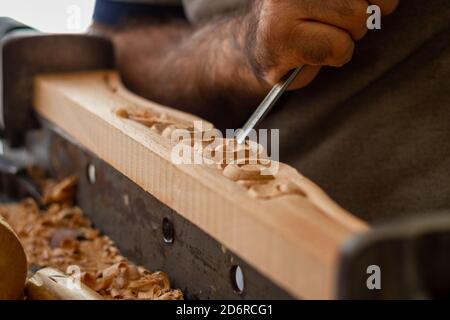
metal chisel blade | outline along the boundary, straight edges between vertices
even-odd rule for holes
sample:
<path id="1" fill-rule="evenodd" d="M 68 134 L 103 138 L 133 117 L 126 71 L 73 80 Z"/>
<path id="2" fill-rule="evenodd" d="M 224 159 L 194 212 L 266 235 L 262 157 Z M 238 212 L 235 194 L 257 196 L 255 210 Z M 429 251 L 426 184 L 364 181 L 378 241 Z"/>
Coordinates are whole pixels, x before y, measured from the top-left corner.
<path id="1" fill-rule="evenodd" d="M 286 76 L 286 79 L 276 84 L 268 94 L 249 119 L 243 127 L 243 128 L 238 131 L 235 137 L 238 143 L 242 144 L 251 131 L 253 129 L 261 122 L 273 107 L 282 95 L 288 88 L 302 70 L 304 66 L 300 66 L 292 71 Z"/>

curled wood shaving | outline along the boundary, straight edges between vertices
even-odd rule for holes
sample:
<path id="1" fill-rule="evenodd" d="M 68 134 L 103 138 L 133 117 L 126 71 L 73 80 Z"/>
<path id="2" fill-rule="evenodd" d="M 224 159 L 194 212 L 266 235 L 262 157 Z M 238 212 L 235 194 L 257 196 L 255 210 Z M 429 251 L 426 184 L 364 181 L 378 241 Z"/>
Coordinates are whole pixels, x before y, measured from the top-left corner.
<path id="1" fill-rule="evenodd" d="M 296 186 L 289 181 L 283 180 L 275 180 L 265 183 L 252 183 L 247 186 L 250 195 L 257 198 L 267 199 L 271 199 L 283 195 L 300 195 L 304 197 L 306 196 L 305 193 Z"/>
<path id="2" fill-rule="evenodd" d="M 46 205 L 54 203 L 71 203 L 74 197 L 76 184 L 76 177 L 72 176 L 57 183 L 52 183 L 50 182 L 48 186 L 44 189 L 43 199 L 43 203 Z"/>
<path id="3" fill-rule="evenodd" d="M 226 167 L 223 172 L 224 176 L 230 179 L 235 181 L 246 180 L 254 181 L 263 180 L 269 180 L 274 179 L 274 176 L 270 175 L 263 174 L 267 167 L 263 165 L 259 164 L 244 164 L 246 165 L 231 164 Z"/>
<path id="4" fill-rule="evenodd" d="M 137 267 L 123 257 L 108 237 L 100 234 L 99 230 L 93 228 L 90 221 L 86 218 L 78 207 L 72 206 L 72 198 L 76 183 L 76 179 L 71 177 L 58 183 L 54 182 L 47 183 L 44 199 L 48 209 L 40 210 L 34 200 L 27 199 L 17 204 L 0 205 L 0 215 L 9 223 L 19 236 L 26 252 L 30 270 L 36 270 L 46 267 L 50 267 L 64 271 L 70 266 L 77 266 L 81 269 L 81 281 L 107 299 L 164 299 L 175 300 L 184 298 L 181 291 L 172 289 L 167 275 L 161 272 L 151 272 L 142 267 Z"/>

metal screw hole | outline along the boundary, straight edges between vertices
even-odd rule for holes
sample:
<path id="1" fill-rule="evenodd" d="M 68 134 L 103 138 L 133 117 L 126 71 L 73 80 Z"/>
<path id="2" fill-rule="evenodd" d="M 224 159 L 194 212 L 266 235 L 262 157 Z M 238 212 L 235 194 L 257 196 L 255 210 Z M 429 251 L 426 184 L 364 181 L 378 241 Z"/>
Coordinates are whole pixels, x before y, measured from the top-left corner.
<path id="1" fill-rule="evenodd" d="M 172 244 L 174 241 L 175 233 L 173 224 L 169 218 L 165 217 L 162 222 L 162 225 L 163 239 L 166 244 Z"/>
<path id="2" fill-rule="evenodd" d="M 90 184 L 95 184 L 96 180 L 96 170 L 95 165 L 90 163 L 87 167 L 87 178 Z"/>
<path id="3" fill-rule="evenodd" d="M 231 268 L 230 272 L 230 276 L 231 284 L 233 288 L 236 293 L 241 294 L 244 292 L 245 288 L 245 280 L 243 271 L 241 267 L 237 265 L 236 265 Z"/>

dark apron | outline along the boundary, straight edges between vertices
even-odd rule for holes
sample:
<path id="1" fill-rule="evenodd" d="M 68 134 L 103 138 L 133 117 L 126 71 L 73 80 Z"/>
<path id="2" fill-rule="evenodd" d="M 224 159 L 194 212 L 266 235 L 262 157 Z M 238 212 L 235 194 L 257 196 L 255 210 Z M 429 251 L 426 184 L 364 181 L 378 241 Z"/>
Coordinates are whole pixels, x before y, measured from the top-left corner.
<path id="1" fill-rule="evenodd" d="M 382 20 L 382 30 L 372 31 L 359 43 L 353 60 L 342 69 L 324 68 L 318 78 L 307 88 L 290 94 L 275 109 L 260 127 L 266 128 L 281 128 L 280 148 L 281 160 L 290 164 L 324 188 L 338 203 L 355 214 L 369 221 L 378 221 L 395 216 L 436 211 L 450 208 L 450 4 L 448 0 L 403 0 L 395 14 Z"/>

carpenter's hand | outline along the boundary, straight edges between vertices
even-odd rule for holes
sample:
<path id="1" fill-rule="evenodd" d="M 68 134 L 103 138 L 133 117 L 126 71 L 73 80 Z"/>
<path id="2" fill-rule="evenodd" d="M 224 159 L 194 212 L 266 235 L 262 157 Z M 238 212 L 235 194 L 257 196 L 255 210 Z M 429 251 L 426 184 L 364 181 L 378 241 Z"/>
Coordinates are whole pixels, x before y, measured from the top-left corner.
<path id="1" fill-rule="evenodd" d="M 367 33 L 368 5 L 378 5 L 383 15 L 393 12 L 398 4 L 399 0 L 255 0 L 255 4 L 249 17 L 250 32 L 247 37 L 248 54 L 252 65 L 256 73 L 270 85 L 275 84 L 291 69 L 303 64 L 307 66 L 290 89 L 295 89 L 305 86 L 316 76 L 321 66 L 342 66 L 350 60 L 354 52 L 355 41 L 359 40 Z"/>

